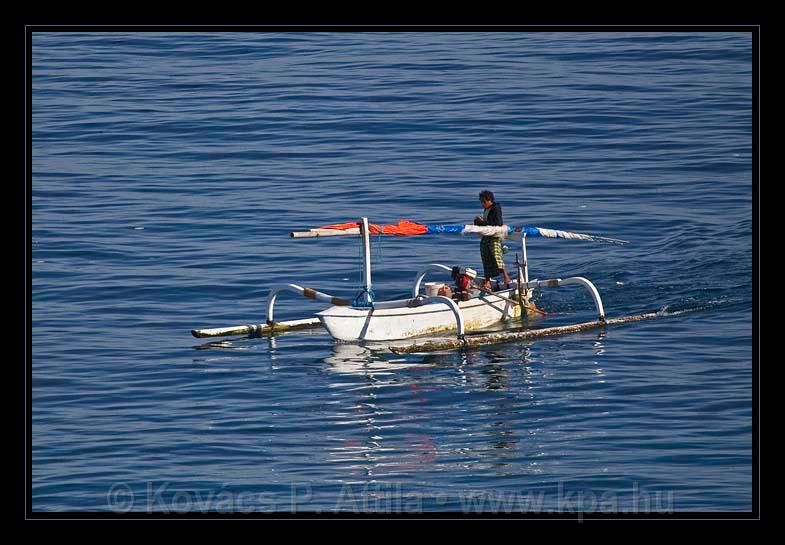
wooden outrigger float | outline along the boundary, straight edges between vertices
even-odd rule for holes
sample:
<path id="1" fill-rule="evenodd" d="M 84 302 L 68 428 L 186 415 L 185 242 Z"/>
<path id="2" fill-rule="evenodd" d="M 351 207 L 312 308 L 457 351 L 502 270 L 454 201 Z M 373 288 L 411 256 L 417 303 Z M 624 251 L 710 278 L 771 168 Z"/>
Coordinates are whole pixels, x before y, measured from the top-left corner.
<path id="1" fill-rule="evenodd" d="M 366 217 L 359 222 L 330 226 L 290 233 L 291 238 L 315 238 L 329 236 L 362 236 L 363 264 L 363 288 L 353 301 L 294 284 L 275 285 L 270 291 L 267 302 L 267 319 L 263 324 L 192 330 L 193 335 L 200 338 L 233 335 L 274 333 L 294 329 L 323 326 L 334 339 L 343 342 L 392 341 L 456 330 L 456 338 L 437 350 L 456 342 L 461 346 L 479 343 L 474 336 L 468 341 L 465 333 L 524 316 L 536 316 L 544 313 L 535 307 L 531 299 L 533 289 L 580 286 L 589 291 L 597 312 L 597 321 L 590 324 L 608 324 L 599 291 L 588 279 L 581 277 L 529 280 L 526 241 L 527 236 L 537 236 L 622 244 L 626 241 L 585 234 L 523 226 L 486 227 L 470 225 L 426 225 L 403 221 L 395 225 L 370 225 Z M 411 235 L 455 233 L 497 237 L 521 242 L 523 261 L 517 263 L 517 276 L 511 276 L 512 283 L 499 286 L 494 292 L 475 287 L 473 296 L 452 297 L 448 294 L 421 293 L 423 281 L 429 273 L 451 273 L 454 277 L 458 268 L 436 263 L 430 264 L 417 273 L 410 298 L 377 302 L 372 283 L 370 234 Z M 286 291 L 329 304 L 329 308 L 316 313 L 314 318 L 280 322 L 275 321 L 274 308 L 279 296 Z M 542 335 L 543 329 L 514 333 L 498 333 L 494 335 Z M 426 350 L 427 346 L 420 343 L 416 351 Z M 590 327 L 585 324 L 568 327 Z M 407 351 L 400 346 L 395 351 Z"/>
<path id="2" fill-rule="evenodd" d="M 570 325 L 520 331 L 504 332 L 498 332 L 485 334 L 466 336 L 462 339 L 448 339 L 430 340 L 420 343 L 414 342 L 403 345 L 388 345 L 389 350 L 396 354 L 438 352 L 480 346 L 498 344 L 514 341 L 529 340 L 552 336 L 576 333 L 605 327 L 609 325 L 615 325 L 657 318 L 663 315 L 655 312 L 629 316 Z"/>

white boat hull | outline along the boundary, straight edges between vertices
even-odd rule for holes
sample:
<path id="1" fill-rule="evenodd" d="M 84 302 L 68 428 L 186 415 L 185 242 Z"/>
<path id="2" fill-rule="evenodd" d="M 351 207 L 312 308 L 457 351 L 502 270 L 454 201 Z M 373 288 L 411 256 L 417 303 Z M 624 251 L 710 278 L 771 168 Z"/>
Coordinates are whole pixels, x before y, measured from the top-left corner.
<path id="1" fill-rule="evenodd" d="M 386 309 L 368 309 L 343 306 L 333 306 L 316 314 L 329 333 L 336 339 L 342 341 L 380 341 L 401 339 L 457 329 L 456 317 L 451 308 L 445 303 L 435 303 L 416 307 L 406 307 Z M 465 330 L 468 331 L 489 326 L 500 321 L 520 316 L 520 306 L 504 300 L 494 295 L 488 294 L 481 297 L 457 303 L 464 321 Z M 515 289 L 498 292 L 502 296 L 510 298 Z"/>

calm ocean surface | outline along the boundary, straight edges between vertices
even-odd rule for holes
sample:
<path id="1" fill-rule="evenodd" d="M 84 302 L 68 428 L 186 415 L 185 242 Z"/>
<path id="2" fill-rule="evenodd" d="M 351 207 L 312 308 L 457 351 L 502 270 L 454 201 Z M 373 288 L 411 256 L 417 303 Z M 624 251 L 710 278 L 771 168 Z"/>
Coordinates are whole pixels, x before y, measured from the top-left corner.
<path id="1" fill-rule="evenodd" d="M 753 505 L 752 386 L 752 43 L 750 34 L 686 33 L 309 33 L 34 33 L 32 65 L 32 505 L 34 511 L 471 512 L 750 511 Z M 631 241 L 626 247 L 536 238 L 528 243 L 531 278 L 586 276 L 599 287 L 609 317 L 663 310 L 673 316 L 586 333 L 444 354 L 399 356 L 336 343 L 322 330 L 292 332 L 272 338 L 232 338 L 220 348 L 191 337 L 190 329 L 263 322 L 269 285 L 290 281 L 353 299 L 362 281 L 357 239 L 291 240 L 289 231 L 368 217 L 373 222 L 469 223 L 480 211 L 476 193 L 487 187 L 497 194 L 506 222 L 593 233 Z M 481 267 L 477 238 L 447 236 L 373 239 L 374 283 L 380 299 L 405 297 L 418 271 L 431 262 Z M 592 301 L 581 290 L 544 291 L 538 305 L 553 313 L 542 327 L 590 320 Z M 325 305 L 285 294 L 276 308 L 281 320 L 307 317 Z"/>

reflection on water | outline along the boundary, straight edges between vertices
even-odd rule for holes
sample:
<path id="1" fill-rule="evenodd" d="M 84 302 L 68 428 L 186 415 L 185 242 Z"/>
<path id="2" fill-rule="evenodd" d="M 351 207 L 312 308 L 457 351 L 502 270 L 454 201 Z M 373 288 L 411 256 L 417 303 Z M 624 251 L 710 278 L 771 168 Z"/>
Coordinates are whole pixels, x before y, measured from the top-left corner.
<path id="1" fill-rule="evenodd" d="M 599 356 L 605 354 L 605 347 L 602 341 L 607 335 L 606 331 L 600 330 L 597 336 L 597 340 L 593 344 L 595 350 L 595 354 Z"/>
<path id="2" fill-rule="evenodd" d="M 345 482 L 354 482 L 358 479 L 391 476 L 416 471 L 419 465 L 433 461 L 433 438 L 427 434 L 413 433 L 403 428 L 408 417 L 402 406 L 413 400 L 421 401 L 414 381 L 404 379 L 395 372 L 422 365 L 399 359 L 385 359 L 367 347 L 355 344 L 334 343 L 331 355 L 324 359 L 329 371 L 341 377 L 347 376 L 354 381 L 348 383 L 342 379 L 329 384 L 342 399 L 334 414 L 326 415 L 328 419 L 342 427 L 343 433 L 331 437 L 327 455 L 330 462 L 344 467 L 347 471 Z M 397 398 L 395 402 L 391 402 L 388 410 L 384 401 L 390 392 L 394 392 Z M 395 444 L 402 441 L 407 446 L 402 450 Z M 402 400 L 398 395 L 402 392 L 406 393 Z"/>
<path id="3" fill-rule="evenodd" d="M 606 354 L 605 331 L 596 335 L 524 344 L 508 344 L 461 351 L 399 357 L 376 346 L 333 342 L 326 336 L 317 338 L 316 350 L 329 349 L 329 354 L 304 366 L 323 380 L 326 399 L 313 416 L 323 425 L 319 446 L 326 466 L 340 483 L 396 482 L 409 483 L 434 472 L 450 472 L 477 483 L 489 477 L 541 475 L 554 471 L 559 459 L 587 430 L 561 429 L 557 424 L 545 428 L 542 423 L 561 413 L 567 423 L 576 416 L 571 410 L 583 411 L 595 403 L 604 402 L 606 374 L 600 364 Z M 237 360 L 250 351 L 225 350 L 242 346 L 270 360 L 271 370 L 292 368 L 280 362 L 291 360 L 291 351 L 302 352 L 309 337 L 293 335 L 283 338 L 242 338 L 206 344 L 220 351 L 222 360 Z M 577 348 L 592 358 L 578 363 L 570 356 Z"/>
<path id="4" fill-rule="evenodd" d="M 329 365 L 330 370 L 339 373 L 367 375 L 379 375 L 390 374 L 398 370 L 419 365 L 409 362 L 402 358 L 398 359 L 387 359 L 383 357 L 376 351 L 362 345 L 336 342 L 333 346 L 331 355 L 323 359 Z"/>
<path id="5" fill-rule="evenodd" d="M 540 393 L 549 389 L 550 375 L 543 373 L 543 363 L 532 358 L 532 344 L 490 349 L 424 355 L 412 359 L 398 358 L 356 344 L 335 344 L 331 355 L 325 359 L 329 372 L 336 377 L 329 387 L 344 399 L 333 405 L 329 420 L 339 425 L 343 433 L 331 435 L 328 456 L 330 462 L 344 467 L 348 481 L 365 477 L 411 480 L 420 472 L 459 471 L 473 477 L 489 473 L 496 475 L 537 474 L 543 471 L 540 462 L 546 455 L 544 443 L 539 436 L 542 413 Z M 602 355 L 598 340 L 594 345 L 596 356 Z"/>

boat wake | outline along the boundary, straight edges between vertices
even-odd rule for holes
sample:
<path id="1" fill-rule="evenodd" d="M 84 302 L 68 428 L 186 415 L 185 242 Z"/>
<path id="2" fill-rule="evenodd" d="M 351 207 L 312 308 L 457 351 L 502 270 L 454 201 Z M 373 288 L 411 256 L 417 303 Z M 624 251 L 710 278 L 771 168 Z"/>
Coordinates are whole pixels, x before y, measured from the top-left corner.
<path id="1" fill-rule="evenodd" d="M 713 310 L 729 307 L 747 306 L 750 302 L 748 300 L 740 298 L 724 298 L 722 299 L 714 299 L 707 301 L 687 300 L 668 304 L 662 307 L 657 313 L 658 316 L 667 317 L 675 316 L 704 311 Z"/>

